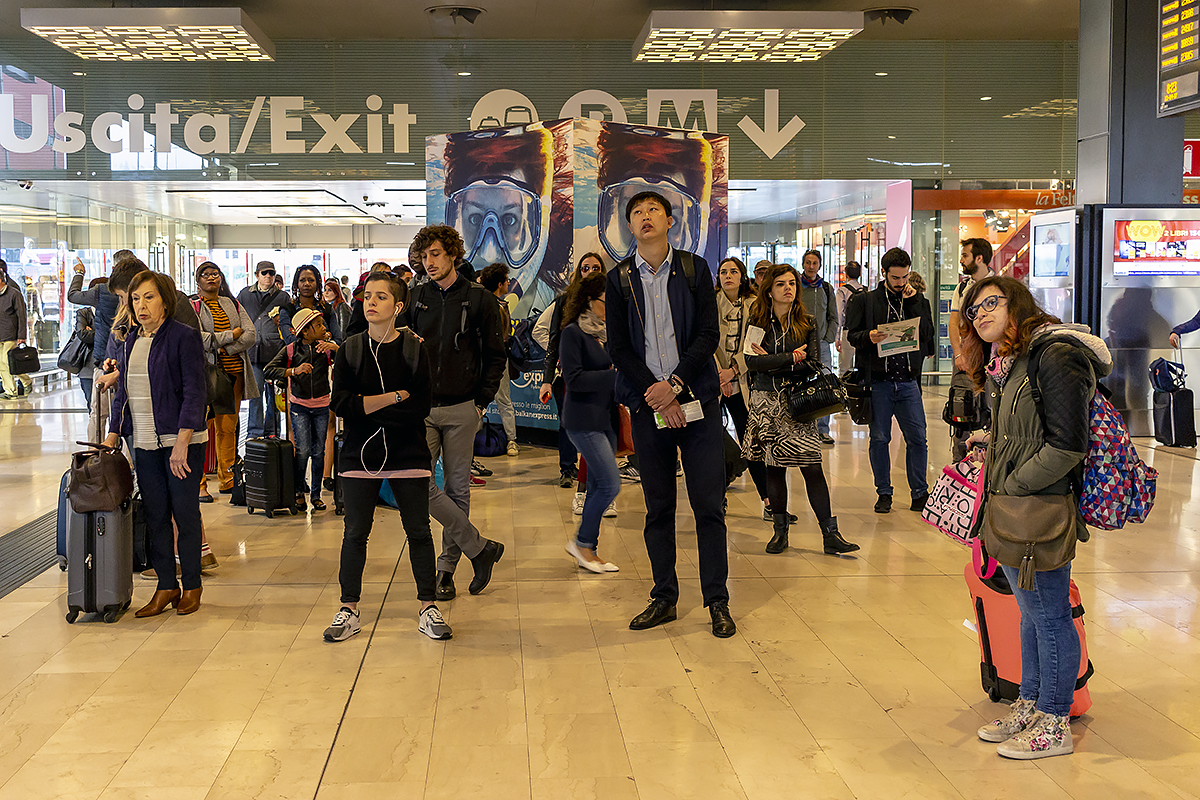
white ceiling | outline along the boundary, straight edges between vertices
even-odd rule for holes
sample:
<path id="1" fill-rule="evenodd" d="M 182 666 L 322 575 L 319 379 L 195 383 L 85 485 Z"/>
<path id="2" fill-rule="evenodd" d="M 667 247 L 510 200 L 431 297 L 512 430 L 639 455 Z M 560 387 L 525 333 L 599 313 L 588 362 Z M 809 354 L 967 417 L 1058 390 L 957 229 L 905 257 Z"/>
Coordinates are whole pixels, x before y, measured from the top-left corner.
<path id="1" fill-rule="evenodd" d="M 635 40 L 651 10 L 683 10 L 706 7 L 728 10 L 774 10 L 859 11 L 874 7 L 915 7 L 918 11 L 904 24 L 871 22 L 859 36 L 872 39 L 1075 40 L 1078 32 L 1079 0 L 1009 0 L 1003 4 L 988 0 L 902 0 L 893 4 L 872 0 L 723 0 L 713 4 L 691 0 L 459 0 L 457 4 L 481 7 L 486 10 L 474 24 L 435 19 L 424 10 L 448 0 L 243 0 L 239 4 L 270 40 L 394 40 L 439 38 L 458 39 L 565 40 Z M 20 28 L 20 3 L 10 0 L 0 4 L 0 36 L 33 36 Z M 108 0 L 39 0 L 28 5 L 49 8 L 108 8 L 114 4 Z M 189 5 L 183 2 L 146 2 L 142 0 L 122 0 L 121 6 Z"/>
<path id="2" fill-rule="evenodd" d="M 178 219 L 210 225 L 340 224 L 423 224 L 425 216 L 425 182 L 417 180 L 351 181 L 323 183 L 299 181 L 209 182 L 180 181 L 168 182 L 132 181 L 86 182 L 82 181 L 40 181 L 35 184 L 34 191 L 79 197 L 124 208 L 142 210 Z"/>

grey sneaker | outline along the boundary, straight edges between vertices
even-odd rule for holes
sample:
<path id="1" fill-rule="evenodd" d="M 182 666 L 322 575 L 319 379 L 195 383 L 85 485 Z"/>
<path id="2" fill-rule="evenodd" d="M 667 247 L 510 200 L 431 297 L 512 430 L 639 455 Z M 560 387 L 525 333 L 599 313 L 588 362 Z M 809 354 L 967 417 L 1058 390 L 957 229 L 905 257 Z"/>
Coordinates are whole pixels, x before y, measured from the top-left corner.
<path id="1" fill-rule="evenodd" d="M 1044 714 L 1038 711 L 1033 723 L 1023 731 L 999 745 L 997 751 L 1000 756 L 1013 759 L 1031 760 L 1073 753 L 1073 741 L 1069 723 L 1069 717 Z"/>
<path id="2" fill-rule="evenodd" d="M 452 636 L 452 631 L 450 627 L 445 621 L 436 605 L 431 605 L 419 614 L 419 631 L 432 639 L 439 640 L 449 640 Z"/>
<path id="3" fill-rule="evenodd" d="M 343 606 L 335 616 L 331 625 L 324 632 L 323 637 L 325 641 L 330 642 L 344 641 L 361 631 L 360 621 L 358 612 Z"/>
<path id="4" fill-rule="evenodd" d="M 979 728 L 977 734 L 981 740 L 989 742 L 999 743 L 1007 740 L 1028 728 L 1036 716 L 1035 702 L 1019 699 L 1011 705 L 1008 714 L 989 723 Z"/>

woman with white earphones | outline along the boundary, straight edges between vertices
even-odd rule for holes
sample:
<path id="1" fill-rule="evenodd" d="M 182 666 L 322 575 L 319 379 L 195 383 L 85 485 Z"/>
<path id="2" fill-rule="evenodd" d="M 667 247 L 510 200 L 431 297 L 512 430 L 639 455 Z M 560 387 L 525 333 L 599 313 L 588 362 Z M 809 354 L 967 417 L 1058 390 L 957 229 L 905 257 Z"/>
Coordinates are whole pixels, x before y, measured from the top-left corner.
<path id="1" fill-rule="evenodd" d="M 382 481 L 387 480 L 397 500 L 408 544 L 409 556 L 420 604 L 419 631 L 433 639 L 449 639 L 452 633 L 435 604 L 435 550 L 431 534 L 428 502 L 431 458 L 426 439 L 425 420 L 431 405 L 429 363 L 422 350 L 420 341 L 408 328 L 395 329 L 395 320 L 408 298 L 408 287 L 387 271 L 370 274 L 364 286 L 363 309 L 369 330 L 346 339 L 334 362 L 331 408 L 344 422 L 344 441 L 338 464 L 345 510 L 345 525 L 340 564 L 341 605 L 323 639 L 330 642 L 346 640 L 361 630 L 358 610 L 368 541 Z"/>

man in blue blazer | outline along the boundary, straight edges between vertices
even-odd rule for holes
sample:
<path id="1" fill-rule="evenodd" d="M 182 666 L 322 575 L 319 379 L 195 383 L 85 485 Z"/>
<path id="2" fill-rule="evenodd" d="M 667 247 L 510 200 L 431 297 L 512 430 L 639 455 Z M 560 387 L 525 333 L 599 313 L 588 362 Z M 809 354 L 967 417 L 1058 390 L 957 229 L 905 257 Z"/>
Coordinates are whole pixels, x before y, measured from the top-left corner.
<path id="1" fill-rule="evenodd" d="M 681 455 L 687 490 L 696 524 L 701 584 L 704 602 L 711 614 L 713 635 L 726 639 L 737 630 L 728 608 L 726 527 L 722 511 L 725 477 L 719 383 L 714 357 L 719 338 L 718 315 L 712 275 L 704 259 L 691 253 L 674 251 L 667 238 L 673 222 L 671 204 L 655 191 L 636 194 L 626 205 L 625 217 L 638 246 L 634 254 L 608 273 L 606 290 L 607 346 L 617 372 L 616 398 L 631 410 L 633 436 L 647 508 L 644 534 L 654 580 L 649 607 L 630 622 L 631 630 L 647 629 L 675 619 L 678 594 L 675 517 L 677 498 L 675 471 L 677 452 Z"/>

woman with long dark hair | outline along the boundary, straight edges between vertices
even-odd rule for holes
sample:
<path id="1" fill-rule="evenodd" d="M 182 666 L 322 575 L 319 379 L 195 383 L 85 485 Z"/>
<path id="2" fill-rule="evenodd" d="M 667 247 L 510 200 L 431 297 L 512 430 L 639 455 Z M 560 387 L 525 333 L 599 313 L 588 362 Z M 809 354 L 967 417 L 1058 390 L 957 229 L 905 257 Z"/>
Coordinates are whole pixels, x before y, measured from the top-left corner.
<path id="1" fill-rule="evenodd" d="M 786 472 L 789 467 L 798 467 L 803 475 L 809 501 L 821 527 L 825 554 L 837 555 L 857 551 L 859 546 L 845 540 L 838 531 L 837 519 L 832 513 L 829 489 L 823 470 L 821 445 L 816 422 L 800 423 L 791 416 L 783 393 L 789 376 L 806 360 L 814 357 L 820 342 L 813 320 L 806 310 L 800 296 L 800 276 L 791 265 L 777 264 L 766 270 L 749 321 L 766 332 L 760 344 L 752 344 L 753 355 L 745 356 L 746 367 L 751 375 L 751 400 L 746 433 L 743 442 L 743 457 L 764 462 L 774 533 L 765 550 L 771 554 L 781 553 L 788 547 L 790 519 L 788 514 Z"/>
<path id="2" fill-rule="evenodd" d="M 754 301 L 754 294 L 745 264 L 737 257 L 728 257 L 719 263 L 717 278 L 717 302 L 721 337 L 715 354 L 722 395 L 722 405 L 733 421 L 739 441 L 744 439 L 749 408 L 750 390 L 743 353 L 745 335 Z M 748 462 L 748 468 L 763 505 L 765 519 L 771 520 L 767 491 L 765 465 L 758 461 Z"/>
<path id="3" fill-rule="evenodd" d="M 559 348 L 565 299 L 570 289 L 586 277 L 593 274 L 606 275 L 606 267 L 602 255 L 589 251 L 580 258 L 568 286 L 567 291 L 555 298 L 551 312 L 549 327 L 549 340 L 543 374 L 543 383 L 538 397 L 544 405 L 553 397 L 558 408 L 560 425 L 558 441 L 560 476 L 560 488 L 571 488 L 579 474 L 575 464 L 577 451 L 562 425 L 563 387 L 559 365 Z"/>
<path id="4" fill-rule="evenodd" d="M 1112 359 L 1104 342 L 1082 325 L 1065 325 L 1039 307 L 1024 283 L 1007 277 L 989 277 L 975 283 L 964 297 L 960 329 L 964 367 L 980 391 L 988 391 L 992 410 L 992 431 L 972 435 L 965 444 L 987 443 L 985 470 L 987 496 L 981 533 L 988 553 L 999 562 L 1021 612 L 1022 677 L 1019 697 L 1007 715 L 978 729 L 981 740 L 998 743 L 998 753 L 1007 758 L 1034 759 L 1074 752 L 1069 719 L 1082 651 L 1073 619 L 1069 593 L 1071 564 L 1077 541 L 1086 541 L 1088 533 L 1078 514 L 1073 474 L 1088 452 L 1090 431 L 1089 414 L 1098 379 L 1112 372 Z M 1036 376 L 1030 375 L 1031 358 L 1037 358 Z M 1035 386 L 1042 399 L 1041 409 L 1035 399 Z"/>
<path id="5" fill-rule="evenodd" d="M 352 311 L 350 305 L 346 302 L 339 282 L 334 278 L 330 277 L 325 280 L 322 297 L 325 303 L 333 309 L 335 318 L 344 337 L 348 328 Z"/>
<path id="6" fill-rule="evenodd" d="M 606 336 L 604 299 L 606 280 L 603 273 L 593 273 L 571 285 L 565 296 L 559 351 L 564 386 L 563 427 L 588 465 L 587 492 L 577 533 L 565 547 L 581 567 L 595 573 L 616 572 L 618 568 L 597 555 L 600 522 L 603 514 L 619 493 L 621 479 L 616 462 L 616 445 L 617 409 L 614 397 L 616 373 L 605 347 Z"/>

